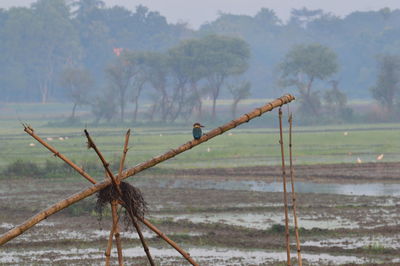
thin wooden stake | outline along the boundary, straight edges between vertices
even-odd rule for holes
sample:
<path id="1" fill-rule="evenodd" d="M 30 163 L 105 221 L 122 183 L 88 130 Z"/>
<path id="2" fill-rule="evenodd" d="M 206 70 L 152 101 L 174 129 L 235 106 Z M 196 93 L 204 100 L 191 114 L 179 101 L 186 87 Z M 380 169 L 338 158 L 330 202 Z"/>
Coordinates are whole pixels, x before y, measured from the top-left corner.
<path id="1" fill-rule="evenodd" d="M 139 164 L 123 172 L 121 176 L 119 176 L 120 180 L 127 178 L 156 165 L 207 141 L 225 132 L 262 115 L 262 114 L 295 100 L 294 96 L 287 94 L 252 111 L 243 115 L 236 119 L 212 130 L 203 135 L 199 140 L 192 140 L 180 146 L 154 158 L 145 162 Z M 81 200 L 90 196 L 111 184 L 111 180 L 107 180 L 96 184 L 86 189 L 72 195 L 56 203 L 26 220 L 23 223 L 4 233 L 0 237 L 0 245 L 2 245 L 26 231 L 41 221 L 71 205 Z"/>
<path id="2" fill-rule="evenodd" d="M 290 175 L 292 194 L 292 204 L 295 228 L 296 246 L 297 247 L 298 263 L 299 266 L 302 266 L 301 248 L 300 244 L 300 240 L 298 226 L 298 222 L 296 210 L 297 203 L 296 199 L 295 186 L 294 167 L 293 166 L 292 145 L 292 122 L 293 118 L 291 113 L 288 120 L 289 124 L 289 145 L 290 165 Z"/>
<path id="3" fill-rule="evenodd" d="M 285 221 L 285 236 L 286 240 L 287 258 L 287 265 L 289 266 L 291 265 L 290 254 L 289 230 L 288 221 L 288 210 L 287 195 L 286 182 L 285 161 L 284 152 L 283 139 L 282 118 L 282 111 L 280 107 L 279 109 L 279 117 L 280 137 L 280 141 L 279 141 L 281 148 L 282 168 L 283 185 L 284 201 Z"/>

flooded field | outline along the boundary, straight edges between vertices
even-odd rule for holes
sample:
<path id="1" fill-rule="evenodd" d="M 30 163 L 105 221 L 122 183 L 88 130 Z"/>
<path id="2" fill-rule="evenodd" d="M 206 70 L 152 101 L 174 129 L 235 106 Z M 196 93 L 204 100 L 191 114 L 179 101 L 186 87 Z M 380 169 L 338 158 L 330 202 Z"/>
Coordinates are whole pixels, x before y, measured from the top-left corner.
<path id="1" fill-rule="evenodd" d="M 282 184 L 279 180 L 279 168 L 248 167 L 235 169 L 178 170 L 167 173 L 147 171 L 127 181 L 141 189 L 149 205 L 148 219 L 187 251 L 202 265 L 276 265 L 286 261 L 284 238 L 284 217 L 282 199 Z M 316 166 L 301 166 L 296 168 L 298 200 L 298 211 L 303 260 L 305 265 L 339 265 L 344 264 L 359 265 L 399 265 L 400 258 L 400 165 L 393 163 L 389 165 L 381 164 L 368 164 L 365 169 L 356 165 L 337 165 Z M 111 224 L 109 214 L 105 213 L 100 221 L 94 211 L 95 197 L 91 197 L 52 216 L 0 248 L 0 265 L 30 264 L 85 265 L 98 265 L 104 263 L 104 253 Z M 53 179 L 18 179 L 10 181 L 3 178 L 0 182 L 0 233 L 4 233 L 40 210 L 75 192 L 79 191 L 89 185 L 79 178 Z M 186 265 L 186 261 L 174 250 L 148 229 L 142 228 L 155 261 L 160 265 Z M 137 235 L 129 226 L 124 225 L 121 232 L 124 259 L 127 265 L 145 265 L 147 261 Z M 291 236 L 292 258 L 296 262 L 296 246 L 293 232 Z M 116 263 L 118 257 L 114 249 L 111 262 Z"/>

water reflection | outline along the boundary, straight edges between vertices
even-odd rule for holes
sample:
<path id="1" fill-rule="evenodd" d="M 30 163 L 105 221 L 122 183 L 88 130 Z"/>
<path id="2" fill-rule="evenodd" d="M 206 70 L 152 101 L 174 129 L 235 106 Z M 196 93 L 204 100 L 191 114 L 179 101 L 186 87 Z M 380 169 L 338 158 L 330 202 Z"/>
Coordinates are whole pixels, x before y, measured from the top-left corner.
<path id="1" fill-rule="evenodd" d="M 331 194 L 354 195 L 379 196 L 393 196 L 400 197 L 400 184 L 385 184 L 379 183 L 357 184 L 346 184 L 324 183 L 302 182 L 297 182 L 295 186 L 296 193 L 324 193 Z M 176 180 L 165 180 L 159 183 L 160 187 L 181 188 L 211 189 L 226 190 L 245 190 L 263 192 L 283 192 L 282 183 L 278 182 L 274 182 L 270 183 L 261 181 L 235 181 L 231 180 L 225 181 L 196 180 L 190 179 L 186 180 L 182 179 Z M 292 191 L 288 183 L 288 191 Z"/>

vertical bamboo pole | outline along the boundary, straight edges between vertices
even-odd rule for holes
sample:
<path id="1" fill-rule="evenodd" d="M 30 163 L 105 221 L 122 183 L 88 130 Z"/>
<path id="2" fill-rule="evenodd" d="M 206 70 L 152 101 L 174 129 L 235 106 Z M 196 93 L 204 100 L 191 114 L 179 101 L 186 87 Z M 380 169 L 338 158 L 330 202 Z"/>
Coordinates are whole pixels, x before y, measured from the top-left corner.
<path id="1" fill-rule="evenodd" d="M 279 117 L 280 137 L 280 141 L 279 141 L 281 149 L 282 167 L 283 186 L 284 200 L 285 223 L 285 236 L 286 240 L 287 258 L 287 265 L 289 266 L 291 265 L 290 256 L 290 247 L 289 236 L 288 215 L 288 208 L 287 197 L 286 180 L 285 163 L 284 152 L 283 139 L 282 118 L 282 111 L 280 107 L 279 110 Z"/>
<path id="2" fill-rule="evenodd" d="M 135 219 L 132 212 L 130 210 L 128 213 L 135 228 L 137 232 L 147 257 L 151 266 L 154 266 L 155 264 L 153 260 L 147 244 L 144 237 L 142 233 L 139 225 Z M 128 145 L 130 136 L 130 130 L 129 128 L 125 136 L 125 141 L 124 145 L 123 152 L 120 162 L 118 174 L 118 177 L 116 177 L 116 183 L 118 187 L 120 183 L 120 181 L 119 177 L 121 176 L 124 166 L 127 153 L 128 149 Z"/>
<path id="3" fill-rule="evenodd" d="M 124 145 L 123 152 L 120 162 L 118 174 L 116 181 L 117 184 L 120 184 L 120 179 L 124 166 L 126 157 L 128 150 L 128 146 L 130 135 L 130 130 L 129 128 L 127 132 L 126 132 Z"/>
<path id="4" fill-rule="evenodd" d="M 295 185 L 294 169 L 293 165 L 292 146 L 292 122 L 293 118 L 291 113 L 288 120 L 289 124 L 289 145 L 290 165 L 290 175 L 292 194 L 292 203 L 295 228 L 296 245 L 297 249 L 298 263 L 299 266 L 302 266 L 301 248 L 298 227 L 298 223 L 296 210 L 297 202 L 296 200 Z"/>
<path id="5" fill-rule="evenodd" d="M 105 253 L 106 261 L 105 259 L 105 264 L 106 266 L 110 266 L 110 258 L 112 246 L 112 242 L 114 234 L 114 225 L 113 223 L 110 232 L 108 241 L 107 246 Z"/>
<path id="6" fill-rule="evenodd" d="M 114 200 L 111 204 L 112 216 L 113 222 L 113 226 L 112 230 L 113 230 L 116 242 L 118 256 L 118 260 L 119 266 L 123 266 L 124 264 L 123 260 L 122 247 L 120 236 L 120 232 L 118 223 L 119 217 L 118 219 L 117 208 L 117 202 L 115 201 Z"/>

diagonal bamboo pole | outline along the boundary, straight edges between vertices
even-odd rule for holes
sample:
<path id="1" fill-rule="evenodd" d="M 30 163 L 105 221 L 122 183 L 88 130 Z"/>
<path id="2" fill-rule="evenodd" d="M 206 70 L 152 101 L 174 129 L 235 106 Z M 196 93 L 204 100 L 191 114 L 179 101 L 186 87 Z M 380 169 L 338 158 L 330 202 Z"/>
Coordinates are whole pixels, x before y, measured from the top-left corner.
<path id="1" fill-rule="evenodd" d="M 89 148 L 93 148 L 100 159 L 106 171 L 112 182 L 113 186 L 117 189 L 119 194 L 122 195 L 122 193 L 119 186 L 117 185 L 115 176 L 114 175 L 111 171 L 109 167 L 109 164 L 105 159 L 101 152 L 100 152 L 95 144 L 92 139 L 87 130 L 85 128 L 84 132 L 88 140 L 88 144 Z"/>
<path id="2" fill-rule="evenodd" d="M 109 164 L 104 157 L 90 136 L 87 130 L 85 128 L 85 134 L 88 139 L 89 145 L 94 149 L 101 160 L 108 174 L 112 180 L 114 187 L 116 187 L 119 194 L 122 199 L 122 192 L 119 185 L 119 179 L 114 176 L 109 168 Z M 112 204 L 112 210 L 113 222 L 115 225 L 114 231 L 117 244 L 118 256 L 119 265 L 122 266 L 123 264 L 121 242 L 119 236 L 118 224 L 116 208 L 117 204 L 116 200 Z M 129 215 L 136 230 L 137 230 L 139 237 L 151 266 L 155 265 L 149 250 L 139 226 L 131 212 L 129 212 Z M 125 140 L 123 155 L 121 159 L 120 166 L 120 170 L 122 170 L 126 156 L 128 142 L 129 140 L 129 136 L 127 133 Z M 118 173 L 121 174 L 121 172 Z"/>
<path id="3" fill-rule="evenodd" d="M 25 129 L 23 130 L 35 139 L 54 154 L 54 156 L 58 157 L 69 165 L 85 178 L 90 182 L 93 184 L 97 183 L 94 179 L 81 168 L 75 164 L 69 159 L 62 154 L 58 152 L 55 148 L 50 145 L 38 136 L 30 126 L 23 124 L 24 128 Z"/>
<path id="4" fill-rule="evenodd" d="M 302 266 L 302 263 L 301 250 L 299 232 L 298 227 L 298 223 L 296 209 L 297 203 L 296 199 L 295 186 L 294 187 L 295 181 L 293 164 L 292 147 L 292 125 L 293 117 L 290 113 L 288 123 L 289 121 L 289 147 L 290 167 L 290 175 L 292 194 L 293 213 L 295 229 L 296 245 L 297 249 L 298 261 L 298 266 Z"/>
<path id="5" fill-rule="evenodd" d="M 293 95 L 287 94 L 263 106 L 243 115 L 236 119 L 228 123 L 216 128 L 205 134 L 199 140 L 192 140 L 180 146 L 150 160 L 139 164 L 134 167 L 122 172 L 122 176 L 118 177 L 122 180 L 158 164 L 209 140 L 225 132 L 262 115 L 263 113 L 268 112 L 278 107 L 289 103 L 295 99 Z M 33 216 L 19 225 L 0 236 L 0 246 L 21 234 L 36 224 L 53 214 L 103 189 L 112 183 L 110 179 L 96 184 L 84 190 L 74 194 L 69 197 L 58 202 Z"/>
<path id="6" fill-rule="evenodd" d="M 284 152 L 283 139 L 282 118 L 282 111 L 280 107 L 279 109 L 279 119 L 280 137 L 280 141 L 279 141 L 281 149 L 282 167 L 283 187 L 284 204 L 285 220 L 285 237 L 286 241 L 287 257 L 287 265 L 289 266 L 291 265 L 290 254 L 289 230 L 288 221 L 288 208 L 287 197 L 286 180 L 285 163 Z"/>

